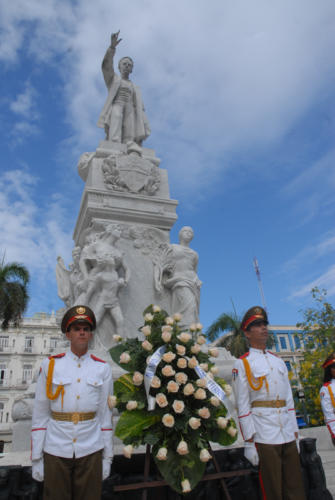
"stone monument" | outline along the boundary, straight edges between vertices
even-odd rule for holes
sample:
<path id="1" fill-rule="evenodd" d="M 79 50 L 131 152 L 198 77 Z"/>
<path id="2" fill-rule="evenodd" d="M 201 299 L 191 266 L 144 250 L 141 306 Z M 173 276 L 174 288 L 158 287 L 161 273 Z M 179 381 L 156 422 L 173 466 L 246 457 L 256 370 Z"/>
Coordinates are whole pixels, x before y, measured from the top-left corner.
<path id="1" fill-rule="evenodd" d="M 78 164 L 78 172 L 85 184 L 79 213 L 74 232 L 73 262 L 67 267 L 60 255 L 57 260 L 56 273 L 59 297 L 63 300 L 66 308 L 81 303 L 89 305 L 95 312 L 98 321 L 95 350 L 106 350 L 113 346 L 113 334 L 129 337 L 139 336 L 138 328 L 142 325 L 142 312 L 150 303 L 157 303 L 171 313 L 178 312 L 183 313 L 184 327 L 199 320 L 200 289 L 201 283 L 197 275 L 198 254 L 188 246 L 193 236 L 193 229 L 185 227 L 179 232 L 180 244 L 170 244 L 170 230 L 177 218 L 176 213 L 177 201 L 170 199 L 167 170 L 160 168 L 160 160 L 152 149 L 144 148 L 143 143 L 150 133 L 149 121 L 145 113 L 140 89 L 129 78 L 134 66 L 131 57 L 123 57 L 118 64 L 120 75 L 114 70 L 114 58 L 117 47 L 121 41 L 118 33 L 113 34 L 102 63 L 102 71 L 108 94 L 97 124 L 105 130 L 105 138 L 95 151 L 82 154 Z"/>

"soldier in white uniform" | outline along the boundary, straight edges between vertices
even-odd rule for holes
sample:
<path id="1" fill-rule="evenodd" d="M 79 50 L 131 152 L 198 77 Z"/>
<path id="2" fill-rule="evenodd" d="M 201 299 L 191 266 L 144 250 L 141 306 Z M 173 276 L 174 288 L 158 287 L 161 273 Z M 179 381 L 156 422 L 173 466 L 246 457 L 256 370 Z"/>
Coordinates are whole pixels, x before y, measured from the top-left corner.
<path id="1" fill-rule="evenodd" d="M 112 441 L 112 413 L 108 404 L 113 387 L 112 373 L 109 365 L 93 355 L 88 354 L 88 344 L 92 337 L 92 332 L 96 326 L 96 320 L 93 311 L 85 305 L 70 308 L 63 317 L 61 328 L 71 342 L 70 351 L 45 359 L 42 363 L 36 389 L 32 422 L 32 473 L 34 478 L 44 482 L 44 500 L 95 500 L 100 498 L 102 480 L 109 476 L 113 456 Z"/>
<path id="2" fill-rule="evenodd" d="M 323 412 L 325 423 L 330 433 L 334 447 L 335 445 L 335 352 L 333 352 L 325 361 L 322 366 L 324 369 L 324 383 L 320 391 L 321 407 Z"/>
<path id="3" fill-rule="evenodd" d="M 249 309 L 243 318 L 241 326 L 250 344 L 250 350 L 235 362 L 233 370 L 233 387 L 238 409 L 238 417 L 242 435 L 245 442 L 245 456 L 254 465 L 259 465 L 260 485 L 263 497 L 269 500 L 301 500 L 305 499 L 299 456 L 296 443 L 298 436 L 298 430 L 293 399 L 286 366 L 281 359 L 265 349 L 268 336 L 268 321 L 266 311 L 262 308 L 257 306 Z"/>

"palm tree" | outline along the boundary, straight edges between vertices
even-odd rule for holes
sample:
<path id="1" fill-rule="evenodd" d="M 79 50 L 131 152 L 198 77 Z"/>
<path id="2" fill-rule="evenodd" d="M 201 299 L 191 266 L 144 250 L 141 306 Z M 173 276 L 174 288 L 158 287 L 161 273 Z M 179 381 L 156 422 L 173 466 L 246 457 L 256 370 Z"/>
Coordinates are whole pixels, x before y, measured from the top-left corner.
<path id="1" fill-rule="evenodd" d="M 212 342 L 218 338 L 221 332 L 223 335 L 217 340 L 216 345 L 221 347 L 225 347 L 234 357 L 239 357 L 248 350 L 248 345 L 243 331 L 241 328 L 241 320 L 236 313 L 236 311 L 233 313 L 222 313 L 209 327 L 206 332 L 207 338 Z"/>
<path id="2" fill-rule="evenodd" d="M 212 342 L 218 338 L 215 344 L 219 347 L 225 347 L 231 354 L 237 358 L 249 350 L 248 342 L 242 329 L 241 328 L 242 316 L 237 315 L 233 302 L 234 313 L 222 313 L 209 327 L 206 332 L 207 339 Z M 267 342 L 267 348 L 272 348 L 275 342 L 273 334 L 270 330 Z M 219 338 L 221 331 L 224 334 Z"/>
<path id="3" fill-rule="evenodd" d="M 25 310 L 29 299 L 27 288 L 29 280 L 29 272 L 24 266 L 15 262 L 5 264 L 4 257 L 0 263 L 0 315 L 1 327 L 6 330 L 12 321 L 16 327 L 18 325 Z"/>

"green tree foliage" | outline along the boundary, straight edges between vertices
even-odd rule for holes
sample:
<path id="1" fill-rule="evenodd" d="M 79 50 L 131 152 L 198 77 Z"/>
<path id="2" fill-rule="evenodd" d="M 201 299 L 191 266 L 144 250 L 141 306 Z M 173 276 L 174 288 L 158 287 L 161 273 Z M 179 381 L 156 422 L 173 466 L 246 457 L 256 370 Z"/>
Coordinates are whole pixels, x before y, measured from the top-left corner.
<path id="1" fill-rule="evenodd" d="M 249 350 L 248 342 L 241 327 L 242 316 L 239 316 L 234 309 L 234 313 L 223 313 L 210 325 L 206 332 L 206 336 L 211 343 L 218 338 L 221 333 L 222 335 L 217 342 L 217 346 L 226 348 L 232 355 L 238 358 L 239 357 Z M 268 338 L 267 347 L 270 348 L 274 345 L 273 335 L 270 333 Z"/>
<path id="2" fill-rule="evenodd" d="M 27 288 L 29 280 L 29 271 L 22 265 L 15 262 L 5 264 L 4 257 L 0 263 L 0 315 L 1 327 L 6 330 L 12 321 L 16 327 L 19 323 L 21 318 L 26 308 L 29 298 Z"/>
<path id="3" fill-rule="evenodd" d="M 324 424 L 319 395 L 319 391 L 323 383 L 323 373 L 322 364 L 330 353 L 335 350 L 335 308 L 326 300 L 327 292 L 324 290 L 320 290 L 316 287 L 310 291 L 315 302 L 315 307 L 310 307 L 303 311 L 303 321 L 296 326 L 302 330 L 302 335 L 305 346 L 304 359 L 300 366 L 300 380 L 304 390 L 306 410 L 310 417 L 310 424 L 314 426 Z M 300 409 L 301 403 L 298 403 L 298 409 Z"/>

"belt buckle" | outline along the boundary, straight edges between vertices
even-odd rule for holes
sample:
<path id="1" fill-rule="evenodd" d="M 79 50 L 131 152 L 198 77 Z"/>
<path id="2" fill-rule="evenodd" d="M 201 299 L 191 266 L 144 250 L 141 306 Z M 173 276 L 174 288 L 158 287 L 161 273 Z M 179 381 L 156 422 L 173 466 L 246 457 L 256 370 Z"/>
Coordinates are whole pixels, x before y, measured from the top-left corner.
<path id="1" fill-rule="evenodd" d="M 276 408 L 280 408 L 281 406 L 280 401 L 278 400 L 276 400 L 275 405 Z"/>
<path id="2" fill-rule="evenodd" d="M 73 424 L 77 425 L 80 419 L 80 416 L 78 412 L 74 412 L 71 416 L 71 420 Z"/>

